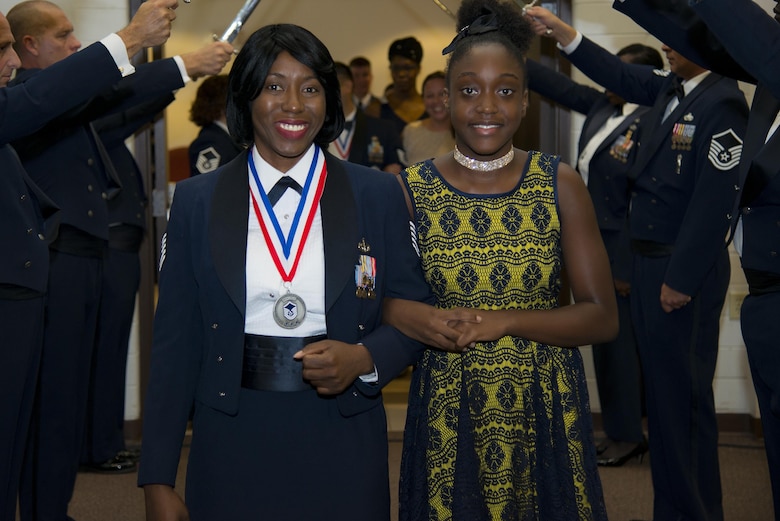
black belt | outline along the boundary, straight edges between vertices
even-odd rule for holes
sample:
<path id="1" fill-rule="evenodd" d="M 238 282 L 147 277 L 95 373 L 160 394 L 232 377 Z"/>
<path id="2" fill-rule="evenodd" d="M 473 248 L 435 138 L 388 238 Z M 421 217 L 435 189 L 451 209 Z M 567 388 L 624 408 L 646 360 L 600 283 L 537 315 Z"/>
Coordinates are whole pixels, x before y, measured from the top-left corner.
<path id="1" fill-rule="evenodd" d="M 245 334 L 245 342 L 243 360 L 242 387 L 254 390 L 286 392 L 313 390 L 312 386 L 302 379 L 302 362 L 293 359 L 293 355 L 307 344 L 326 339 L 328 335 L 322 335 L 310 337 L 283 337 L 265 336 Z"/>
<path id="2" fill-rule="evenodd" d="M 119 250 L 124 252 L 135 253 L 139 252 L 144 235 L 144 229 L 138 226 L 123 224 L 118 225 L 110 225 L 109 230 L 109 236 L 108 245 L 109 249 Z"/>
<path id="3" fill-rule="evenodd" d="M 667 244 L 644 240 L 635 240 L 631 239 L 631 251 L 636 254 L 648 257 L 664 257 L 671 256 L 674 249 L 674 245 Z"/>
<path id="4" fill-rule="evenodd" d="M 780 274 L 776 273 L 749 269 L 743 269 L 749 288 L 749 293 L 754 296 L 762 295 L 780 291 Z"/>
<path id="5" fill-rule="evenodd" d="M 107 245 L 107 241 L 97 237 L 70 225 L 64 224 L 60 226 L 58 236 L 56 240 L 50 244 L 50 249 L 72 255 L 83 257 L 98 258 L 104 258 Z"/>

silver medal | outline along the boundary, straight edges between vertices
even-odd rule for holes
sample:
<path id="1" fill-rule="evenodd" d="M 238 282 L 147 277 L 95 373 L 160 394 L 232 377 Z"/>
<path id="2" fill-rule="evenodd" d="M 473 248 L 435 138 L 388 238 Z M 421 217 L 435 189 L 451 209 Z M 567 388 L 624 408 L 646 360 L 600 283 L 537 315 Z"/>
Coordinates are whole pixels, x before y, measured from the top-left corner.
<path id="1" fill-rule="evenodd" d="M 281 327 L 287 329 L 293 329 L 298 327 L 304 321 L 306 313 L 306 307 L 302 298 L 292 293 L 288 293 L 280 297 L 276 302 L 273 313 L 275 322 Z"/>

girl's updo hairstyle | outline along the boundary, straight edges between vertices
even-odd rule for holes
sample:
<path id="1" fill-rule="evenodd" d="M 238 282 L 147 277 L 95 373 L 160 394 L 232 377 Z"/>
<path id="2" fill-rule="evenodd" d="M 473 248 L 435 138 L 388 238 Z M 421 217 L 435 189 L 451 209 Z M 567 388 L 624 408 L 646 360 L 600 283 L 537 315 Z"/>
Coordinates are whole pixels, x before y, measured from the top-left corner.
<path id="1" fill-rule="evenodd" d="M 450 84 L 450 68 L 456 63 L 475 46 L 493 43 L 502 45 L 515 57 L 523 72 L 525 86 L 527 79 L 525 57 L 534 36 L 533 30 L 515 3 L 511 1 L 489 0 L 464 0 L 457 12 L 457 22 L 456 29 L 458 33 L 450 45 L 441 52 L 445 55 L 451 53 L 448 62 L 446 82 Z"/>

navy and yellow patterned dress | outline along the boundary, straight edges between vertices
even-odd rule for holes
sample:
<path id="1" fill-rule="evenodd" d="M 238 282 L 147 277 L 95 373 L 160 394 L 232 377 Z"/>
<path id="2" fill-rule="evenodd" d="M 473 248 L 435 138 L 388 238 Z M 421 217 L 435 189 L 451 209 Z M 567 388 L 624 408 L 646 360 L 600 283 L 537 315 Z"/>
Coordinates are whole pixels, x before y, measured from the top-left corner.
<path id="1" fill-rule="evenodd" d="M 429 349 L 413 373 L 404 441 L 400 489 L 401 521 L 559 520 L 564 521 L 606 519 L 592 436 L 592 426 L 582 358 L 578 349 L 550 346 L 522 338 L 506 336 L 496 341 L 479 343 L 462 355 Z M 557 307 L 562 263 L 561 234 L 556 185 L 558 157 L 531 151 L 521 181 L 512 192 L 496 195 L 468 195 L 449 186 L 429 160 L 406 169 L 405 180 L 414 202 L 419 248 L 426 277 L 441 308 L 462 307 L 484 309 L 547 309 Z"/>

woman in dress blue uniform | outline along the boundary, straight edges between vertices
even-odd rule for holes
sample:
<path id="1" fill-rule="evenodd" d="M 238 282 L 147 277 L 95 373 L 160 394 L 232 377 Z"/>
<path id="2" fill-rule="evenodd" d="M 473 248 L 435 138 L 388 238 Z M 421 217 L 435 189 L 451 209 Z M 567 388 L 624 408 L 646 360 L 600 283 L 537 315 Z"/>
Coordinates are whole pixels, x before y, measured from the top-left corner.
<path id="1" fill-rule="evenodd" d="M 228 83 L 228 75 L 217 75 L 204 80 L 197 90 L 196 98 L 193 102 L 190 111 L 190 120 L 202 128 L 197 137 L 189 146 L 188 152 L 190 171 L 190 176 L 193 176 L 214 171 L 220 166 L 227 163 L 242 151 L 243 147 L 232 138 L 227 128 L 225 111 Z"/>
<path id="2" fill-rule="evenodd" d="M 401 174 L 413 204 L 423 269 L 437 299 L 437 308 L 416 303 L 389 302 L 387 319 L 412 336 L 456 353 L 429 349 L 413 372 L 405 434 L 399 496 L 401 521 L 443 519 L 469 521 L 534 519 L 553 520 L 606 520 L 596 457 L 583 362 L 577 345 L 613 339 L 619 326 L 608 258 L 602 243 L 589 194 L 579 175 L 556 156 L 514 148 L 513 139 L 525 114 L 528 97 L 524 56 L 532 34 L 516 6 L 497 0 L 466 0 L 458 10 L 458 35 L 444 53 L 451 52 L 447 75 L 449 111 L 455 135 L 455 151 L 409 167 Z M 563 266 L 571 280 L 575 305 L 557 307 Z M 450 314 L 466 307 L 482 321 L 463 320 L 452 329 Z"/>
<path id="3" fill-rule="evenodd" d="M 418 357 L 422 346 L 381 323 L 382 298 L 430 299 L 409 234 L 408 216 L 401 189 L 391 176 L 334 159 L 324 151 L 341 130 L 344 120 L 334 62 L 324 45 L 308 31 L 292 24 L 266 26 L 249 37 L 231 71 L 227 114 L 231 132 L 251 147 L 217 171 L 185 180 L 178 185 L 161 256 L 160 297 L 156 318 L 139 481 L 146 491 L 148 519 L 236 520 L 261 519 L 390 520 L 386 424 L 380 388 Z M 186 505 L 173 489 L 184 435 L 190 417 L 193 431 L 187 472 Z"/>

